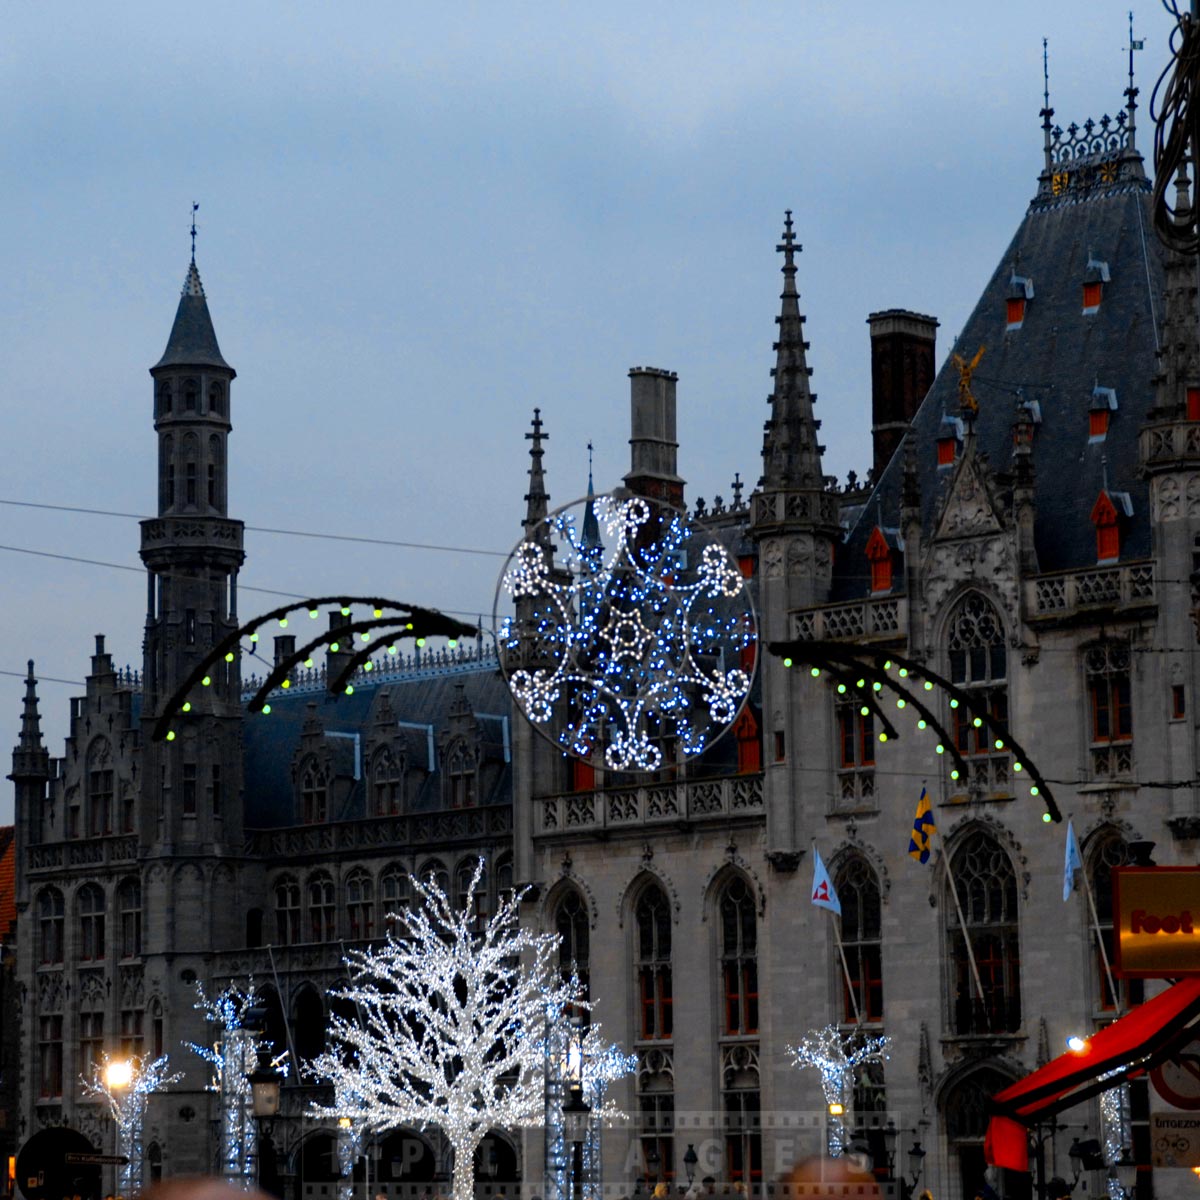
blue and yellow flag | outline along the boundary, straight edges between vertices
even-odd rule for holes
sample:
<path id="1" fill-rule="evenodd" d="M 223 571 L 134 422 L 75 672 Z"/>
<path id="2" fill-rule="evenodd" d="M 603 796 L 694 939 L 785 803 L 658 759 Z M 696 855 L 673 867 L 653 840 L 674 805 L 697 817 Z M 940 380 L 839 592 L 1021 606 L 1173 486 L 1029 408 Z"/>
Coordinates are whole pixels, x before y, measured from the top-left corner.
<path id="1" fill-rule="evenodd" d="M 923 787 L 918 803 L 913 825 L 908 854 L 923 865 L 928 863 L 930 857 L 932 836 L 937 832 L 926 788 Z"/>

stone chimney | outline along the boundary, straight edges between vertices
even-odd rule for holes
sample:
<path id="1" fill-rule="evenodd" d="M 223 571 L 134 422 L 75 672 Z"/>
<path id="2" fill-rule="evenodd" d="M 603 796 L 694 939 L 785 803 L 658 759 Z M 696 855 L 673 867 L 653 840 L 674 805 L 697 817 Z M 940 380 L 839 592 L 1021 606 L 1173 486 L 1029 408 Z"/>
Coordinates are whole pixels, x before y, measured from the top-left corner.
<path id="1" fill-rule="evenodd" d="M 676 385 L 678 377 L 674 372 L 652 368 L 635 367 L 628 372 L 631 382 L 631 468 L 624 478 L 625 485 L 636 494 L 682 509 L 684 482 L 677 474 L 676 405 Z"/>
<path id="2" fill-rule="evenodd" d="M 920 404 L 934 380 L 936 331 L 939 323 L 935 318 L 903 309 L 890 309 L 868 315 L 871 345 L 872 390 L 873 477 L 876 481 L 896 451 Z"/>

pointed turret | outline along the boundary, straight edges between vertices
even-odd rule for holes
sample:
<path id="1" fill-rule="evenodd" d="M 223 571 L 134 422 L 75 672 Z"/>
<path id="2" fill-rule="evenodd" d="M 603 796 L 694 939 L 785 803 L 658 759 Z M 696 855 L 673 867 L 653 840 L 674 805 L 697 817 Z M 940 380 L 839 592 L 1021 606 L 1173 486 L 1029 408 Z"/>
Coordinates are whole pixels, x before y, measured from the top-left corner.
<path id="1" fill-rule="evenodd" d="M 784 285 L 780 315 L 777 319 L 779 339 L 775 346 L 777 361 L 772 373 L 776 385 L 770 400 L 771 416 L 765 427 L 763 454 L 764 471 L 760 486 L 765 489 L 786 488 L 822 488 L 821 448 L 816 441 L 817 422 L 813 418 L 814 395 L 810 391 L 809 379 L 811 371 L 806 362 L 807 343 L 804 339 L 796 280 L 795 253 L 802 249 L 795 240 L 791 213 L 789 209 L 786 213 L 783 241 L 776 249 L 784 254 Z"/>
<path id="2" fill-rule="evenodd" d="M 221 355 L 203 287 L 194 258 L 188 269 L 174 321 L 165 351 L 154 369 L 172 366 L 215 367 L 234 372 Z"/>
<path id="3" fill-rule="evenodd" d="M 542 460 L 544 455 L 543 441 L 548 435 L 544 434 L 539 408 L 535 408 L 530 431 L 524 435 L 530 443 L 529 491 L 524 497 L 527 507 L 523 527 L 527 538 L 535 538 L 542 544 L 548 545 L 548 532 L 544 522 L 548 512 L 549 496 L 545 487 L 545 478 Z"/>
<path id="4" fill-rule="evenodd" d="M 1156 411 L 1164 415 L 1188 416 L 1189 393 L 1196 393 L 1200 383 L 1200 347 L 1197 343 L 1197 287 L 1195 262 L 1173 248 L 1165 254 L 1164 315 L 1158 352 L 1158 369 L 1154 378 Z M 1176 198 L 1174 208 L 1178 220 L 1184 224 L 1190 223 L 1191 202 L 1186 167 L 1181 166 L 1176 179 Z"/>
<path id="5" fill-rule="evenodd" d="M 15 781 L 48 779 L 50 774 L 48 750 L 43 745 L 33 660 L 28 660 L 28 671 L 26 679 L 19 740 L 13 752 L 13 768 L 9 778 Z"/>
<path id="6" fill-rule="evenodd" d="M 593 447 L 591 442 L 588 443 L 589 469 L 585 510 L 581 533 L 582 537 L 582 544 L 585 551 L 593 552 L 603 550 L 598 522 L 595 512 L 595 496 L 593 479 L 592 460 Z"/>

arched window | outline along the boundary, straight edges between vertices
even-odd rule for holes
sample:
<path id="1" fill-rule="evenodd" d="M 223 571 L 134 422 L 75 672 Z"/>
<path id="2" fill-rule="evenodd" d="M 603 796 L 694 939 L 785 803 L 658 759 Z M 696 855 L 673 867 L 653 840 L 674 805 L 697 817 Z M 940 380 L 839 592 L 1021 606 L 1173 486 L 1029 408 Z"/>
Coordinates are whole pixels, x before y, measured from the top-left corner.
<path id="1" fill-rule="evenodd" d="M 328 942 L 336 940 L 336 913 L 334 887 L 332 878 L 323 872 L 310 878 L 307 886 L 310 942 Z"/>
<path id="2" fill-rule="evenodd" d="M 184 505 L 191 508 L 195 507 L 198 502 L 197 481 L 199 449 L 198 440 L 194 434 L 189 433 L 183 438 L 184 486 Z"/>
<path id="3" fill-rule="evenodd" d="M 207 467 L 207 503 L 210 508 L 220 508 L 222 500 L 223 474 L 222 470 L 223 458 L 221 440 L 217 435 L 211 435 L 209 441 L 209 455 Z"/>
<path id="4" fill-rule="evenodd" d="M 647 1187 L 652 1193 L 658 1181 L 671 1181 L 674 1177 L 674 1084 L 672 1051 L 670 1047 L 651 1047 L 643 1049 L 639 1055 L 636 1082 L 641 1134 L 640 1140 Z"/>
<path id="5" fill-rule="evenodd" d="M 159 383 L 157 389 L 157 416 L 162 417 L 170 416 L 172 407 L 172 384 L 168 379 Z"/>
<path id="6" fill-rule="evenodd" d="M 943 1124 L 952 1157 L 952 1167 L 957 1166 L 958 1184 L 957 1194 L 965 1199 L 989 1193 L 984 1191 L 986 1163 L 984 1143 L 990 1112 L 990 1098 L 1013 1081 L 992 1069 L 984 1067 L 972 1072 L 948 1089 L 941 1101 Z M 1019 1176 L 1011 1176 L 1010 1181 L 1018 1184 L 1018 1190 L 1013 1193 L 1005 1186 L 1002 1195 L 1020 1194 Z M 1024 1194 L 1028 1195 L 1028 1176 L 1024 1176 Z"/>
<path id="7" fill-rule="evenodd" d="M 37 906 L 40 962 L 45 965 L 62 963 L 64 956 L 64 901 L 62 893 L 56 889 L 50 888 L 40 892 Z"/>
<path id="8" fill-rule="evenodd" d="M 512 897 L 513 891 L 513 867 L 511 858 L 505 856 L 499 862 L 496 868 L 496 884 L 498 900 L 502 903 L 509 901 Z"/>
<path id="9" fill-rule="evenodd" d="M 377 753 L 373 761 L 371 771 L 371 792 L 374 816 L 397 815 L 402 812 L 403 802 L 403 771 L 390 750 L 385 748 Z"/>
<path id="10" fill-rule="evenodd" d="M 439 860 L 434 859 L 426 862 L 421 868 L 418 874 L 418 878 L 425 883 L 436 887 L 449 898 L 450 894 L 449 872 Z"/>
<path id="11" fill-rule="evenodd" d="M 88 749 L 87 789 L 87 825 L 89 837 L 99 837 L 111 833 L 114 796 L 114 774 L 112 768 L 111 748 L 107 739 L 99 738 Z"/>
<path id="12" fill-rule="evenodd" d="M 194 378 L 189 378 L 184 381 L 183 389 L 184 395 L 184 412 L 196 412 L 198 409 L 199 387 L 199 382 Z"/>
<path id="13" fill-rule="evenodd" d="M 209 412 L 215 415 L 223 415 L 224 411 L 224 398 L 222 384 L 213 381 L 209 386 L 208 398 L 209 404 Z"/>
<path id="14" fill-rule="evenodd" d="M 852 855 L 837 872 L 835 887 L 842 906 L 841 934 L 845 958 L 845 971 L 838 963 L 838 974 L 842 981 L 841 991 L 843 997 L 841 1018 L 844 1023 L 854 1023 L 857 1019 L 874 1023 L 883 1019 L 883 991 L 881 961 L 881 900 L 879 884 L 875 872 L 860 855 Z M 854 990 L 852 995 L 846 981 L 847 972 Z"/>
<path id="15" fill-rule="evenodd" d="M 328 821 L 328 781 L 325 771 L 314 761 L 309 759 L 301 770 L 301 796 L 303 820 L 307 824 L 322 823 Z"/>
<path id="16" fill-rule="evenodd" d="M 38 1026 L 39 1094 L 43 1097 L 55 1097 L 63 1095 L 63 1016 L 59 1014 L 39 1016 Z"/>
<path id="17" fill-rule="evenodd" d="M 175 465 L 174 456 L 175 450 L 174 439 L 171 435 L 167 435 L 160 441 L 160 500 L 163 510 L 169 510 L 175 503 Z"/>
<path id="18" fill-rule="evenodd" d="M 580 892 L 572 887 L 562 897 L 556 907 L 554 918 L 556 931 L 559 936 L 559 962 L 561 975 L 567 979 L 574 973 L 582 985 L 585 999 L 588 995 L 590 943 L 589 917 L 586 904 Z"/>
<path id="19" fill-rule="evenodd" d="M 1096 778 L 1111 778 L 1130 775 L 1132 768 L 1132 712 L 1130 666 L 1130 649 L 1127 643 L 1110 640 L 1089 647 L 1086 652 L 1085 663 L 1091 722 L 1090 734 L 1092 775 Z"/>
<path id="20" fill-rule="evenodd" d="M 365 870 L 357 869 L 350 873 L 346 881 L 347 913 L 349 929 L 349 938 L 354 939 L 368 939 L 374 936 L 374 887 L 372 878 Z"/>
<path id="21" fill-rule="evenodd" d="M 954 896 L 948 890 L 943 899 L 950 963 L 949 971 L 951 1024 L 955 1034 L 992 1034 L 1019 1030 L 1021 1022 L 1020 960 L 1018 936 L 1017 884 L 1010 858 L 989 833 L 979 830 L 969 833 L 952 854 L 952 869 L 966 930 L 960 926 Z M 977 985 L 967 942 L 968 937 L 979 977 Z"/>
<path id="22" fill-rule="evenodd" d="M 392 919 L 393 915 L 407 911 L 411 904 L 411 886 L 407 872 L 398 865 L 393 864 L 385 868 L 380 880 L 380 896 L 382 907 L 382 920 L 385 925 Z"/>
<path id="23" fill-rule="evenodd" d="M 951 682 L 971 694 L 973 708 L 952 699 L 950 710 L 951 732 L 960 754 L 978 760 L 970 765 L 970 778 L 954 790 L 963 791 L 967 785 L 983 794 L 1007 793 L 1009 789 L 1008 758 L 1006 751 L 995 749 L 995 737 L 976 710 L 981 710 L 1001 725 L 1007 725 L 1007 651 L 1004 626 L 996 608 L 978 592 L 968 592 L 954 608 L 946 629 Z"/>
<path id="24" fill-rule="evenodd" d="M 294 1042 L 297 1055 L 304 1060 L 312 1060 L 324 1050 L 325 1029 L 325 1011 L 317 989 L 305 983 L 297 992 L 292 1006 Z"/>
<path id="25" fill-rule="evenodd" d="M 723 887 L 718 904 L 720 920 L 720 950 L 723 1005 L 722 1033 L 727 1036 L 757 1034 L 759 1020 L 759 1000 L 757 976 L 757 919 L 754 896 L 742 876 L 735 876 Z"/>
<path id="26" fill-rule="evenodd" d="M 753 1043 L 737 1042 L 721 1047 L 721 1082 L 724 1125 L 724 1174 L 727 1179 L 742 1183 L 750 1194 L 761 1194 L 760 1186 L 762 1177 L 762 1144 L 760 1119 L 761 1097 L 758 1046 Z"/>
<path id="27" fill-rule="evenodd" d="M 77 899 L 78 926 L 79 930 L 78 958 L 82 961 L 95 961 L 103 959 L 105 955 L 105 914 L 106 906 L 104 893 L 98 885 L 90 884 L 80 889 Z"/>
<path id="28" fill-rule="evenodd" d="M 1094 932 L 1091 938 L 1091 953 L 1094 963 L 1093 973 L 1094 991 L 1099 1009 L 1110 1012 L 1119 1007 L 1127 1009 L 1130 1003 L 1130 981 L 1113 979 L 1118 993 L 1115 997 L 1109 981 L 1109 971 L 1105 965 L 1105 954 L 1110 970 L 1114 961 L 1113 918 L 1113 869 L 1130 864 L 1131 860 L 1127 844 L 1118 832 L 1112 831 L 1096 839 L 1088 854 L 1088 867 L 1100 936 L 1105 947 L 1102 955 Z"/>
<path id="29" fill-rule="evenodd" d="M 140 882 L 134 878 L 122 882 L 118 892 L 119 953 L 122 960 L 140 957 L 142 950 L 142 911 Z"/>
<path id="30" fill-rule="evenodd" d="M 459 911 L 471 912 L 478 922 L 486 920 L 488 908 L 487 899 L 487 870 L 482 868 L 473 892 L 471 887 L 477 860 L 467 859 L 460 863 L 456 870 L 455 902 Z"/>
<path id="31" fill-rule="evenodd" d="M 152 1142 L 147 1148 L 146 1157 L 149 1168 L 149 1179 L 151 1183 L 161 1182 L 163 1175 L 163 1154 L 160 1145 L 156 1142 Z"/>
<path id="32" fill-rule="evenodd" d="M 102 984 L 93 976 L 89 986 L 82 987 L 79 999 L 79 1016 L 78 1020 L 79 1038 L 79 1071 L 84 1080 L 90 1082 L 94 1081 L 96 1070 L 102 1062 L 105 1038 L 104 1031 L 104 1015 L 105 999 Z"/>
<path id="33" fill-rule="evenodd" d="M 636 940 L 636 964 L 639 986 L 640 1025 L 638 1036 L 644 1040 L 671 1039 L 673 1029 L 671 951 L 671 919 L 669 902 L 658 884 L 650 884 L 642 891 L 635 908 Z"/>
<path id="34" fill-rule="evenodd" d="M 274 888 L 277 932 L 279 942 L 283 945 L 293 945 L 301 942 L 301 909 L 300 886 L 294 878 L 284 876 L 277 881 Z"/>
<path id="35" fill-rule="evenodd" d="M 474 805 L 476 801 L 476 766 L 474 757 L 464 743 L 460 741 L 453 746 L 447 756 L 447 774 L 448 802 L 451 807 L 466 807 Z"/>

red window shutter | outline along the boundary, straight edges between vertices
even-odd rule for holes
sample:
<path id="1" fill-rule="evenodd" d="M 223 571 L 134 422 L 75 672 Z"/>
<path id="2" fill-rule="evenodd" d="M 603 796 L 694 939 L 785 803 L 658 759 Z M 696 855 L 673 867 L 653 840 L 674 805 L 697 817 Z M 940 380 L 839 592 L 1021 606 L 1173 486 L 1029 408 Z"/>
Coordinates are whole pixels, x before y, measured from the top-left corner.
<path id="1" fill-rule="evenodd" d="M 753 578 L 755 559 L 753 555 L 743 555 L 738 557 L 738 569 L 744 578 Z"/>
<path id="2" fill-rule="evenodd" d="M 1083 307 L 1085 310 L 1092 309 L 1096 309 L 1100 306 L 1102 295 L 1102 282 L 1094 282 L 1083 284 Z"/>
<path id="3" fill-rule="evenodd" d="M 952 464 L 956 459 L 957 439 L 952 436 L 939 438 L 937 442 L 937 462 L 939 466 Z"/>
<path id="4" fill-rule="evenodd" d="M 573 784 L 573 790 L 577 792 L 586 792 L 594 790 L 595 782 L 595 769 L 591 764 L 575 758 L 572 762 Z"/>
<path id="5" fill-rule="evenodd" d="M 1186 394 L 1187 410 L 1187 419 L 1190 421 L 1200 421 L 1200 388 L 1189 387 Z"/>
<path id="6" fill-rule="evenodd" d="M 872 592 L 880 592 L 889 591 L 892 586 L 892 566 L 890 558 L 877 560 L 871 563 L 871 584 Z"/>
<path id="7" fill-rule="evenodd" d="M 1119 558 L 1119 530 L 1115 524 L 1098 526 L 1096 531 L 1097 541 L 1097 556 L 1099 561 Z"/>
<path id="8" fill-rule="evenodd" d="M 1109 411 L 1105 409 L 1100 409 L 1089 412 L 1089 436 L 1094 438 L 1103 437 L 1107 434 L 1109 416 Z"/>
<path id="9" fill-rule="evenodd" d="M 1023 321 L 1026 302 L 1023 297 L 1006 299 L 1006 313 L 1007 323 L 1010 328 L 1021 325 Z"/>

